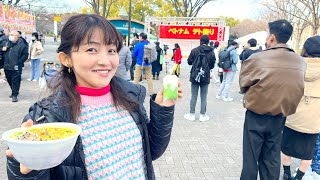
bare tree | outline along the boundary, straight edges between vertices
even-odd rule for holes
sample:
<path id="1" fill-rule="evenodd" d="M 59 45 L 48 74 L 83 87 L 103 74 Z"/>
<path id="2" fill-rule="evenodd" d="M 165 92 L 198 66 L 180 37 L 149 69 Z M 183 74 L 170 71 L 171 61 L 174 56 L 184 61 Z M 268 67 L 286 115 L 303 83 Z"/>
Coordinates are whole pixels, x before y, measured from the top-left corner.
<path id="1" fill-rule="evenodd" d="M 99 7 L 100 9 L 100 1 L 98 0 L 82 0 L 91 8 L 92 8 L 95 14 L 100 14 Z"/>
<path id="2" fill-rule="evenodd" d="M 319 30 L 320 24 L 320 0 L 298 0 L 300 3 L 304 5 L 309 12 L 311 17 L 310 17 L 311 20 L 308 19 L 310 18 L 304 20 L 307 21 L 312 28 L 312 35 L 316 35 L 318 30 Z"/>
<path id="3" fill-rule="evenodd" d="M 279 14 L 283 14 L 287 16 L 292 23 L 297 23 L 301 25 L 305 25 L 306 24 L 312 27 L 312 35 L 316 35 L 320 27 L 320 0 L 273 0 L 271 1 L 266 1 L 261 4 L 265 5 L 268 8 L 274 12 L 276 12 Z"/>
<path id="4" fill-rule="evenodd" d="M 177 15 L 177 16 L 184 17 L 196 17 L 199 12 L 203 6 L 209 2 L 214 1 L 216 0 L 170 0 L 170 2 L 174 7 L 176 11 Z"/>
<path id="5" fill-rule="evenodd" d="M 273 16 L 271 17 L 275 18 L 271 20 L 280 19 L 286 19 L 292 24 L 294 28 L 293 37 L 293 45 L 295 50 L 298 51 L 301 43 L 301 39 L 303 31 L 310 25 L 310 21 L 309 21 L 311 13 L 308 9 L 308 7 L 303 4 L 298 0 L 268 0 L 270 1 L 266 1 L 262 4 L 269 10 L 269 12 L 265 12 L 265 15 L 269 15 L 269 17 Z"/>
<path id="6" fill-rule="evenodd" d="M 108 15 L 109 15 L 112 4 L 116 2 L 118 0 L 103 0 L 101 1 L 103 2 L 99 2 L 102 0 L 83 0 L 90 8 L 92 8 L 95 14 L 102 15 L 104 17 L 108 17 Z M 100 8 L 102 8 L 102 12 L 101 14 Z"/>
<path id="7" fill-rule="evenodd" d="M 262 31 L 266 30 L 266 23 L 262 21 L 255 21 L 248 19 L 246 19 L 242 21 L 230 30 L 231 31 L 230 34 L 237 37 L 241 37 L 255 32 Z"/>

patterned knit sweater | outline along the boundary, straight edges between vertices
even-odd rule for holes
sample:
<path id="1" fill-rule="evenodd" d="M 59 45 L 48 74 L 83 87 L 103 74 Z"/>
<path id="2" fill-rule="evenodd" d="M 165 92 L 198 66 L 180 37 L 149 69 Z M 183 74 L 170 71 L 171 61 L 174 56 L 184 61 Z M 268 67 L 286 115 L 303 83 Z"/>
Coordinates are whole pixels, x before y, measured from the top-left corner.
<path id="1" fill-rule="evenodd" d="M 142 138 L 139 130 L 131 115 L 123 108 L 116 109 L 113 103 L 112 95 L 110 91 L 110 86 L 98 90 L 81 87 L 76 87 L 81 96 L 81 114 L 78 121 L 82 129 L 81 136 L 84 150 L 86 167 L 89 179 L 145 179 L 146 166 L 144 160 L 144 155 L 142 143 Z"/>

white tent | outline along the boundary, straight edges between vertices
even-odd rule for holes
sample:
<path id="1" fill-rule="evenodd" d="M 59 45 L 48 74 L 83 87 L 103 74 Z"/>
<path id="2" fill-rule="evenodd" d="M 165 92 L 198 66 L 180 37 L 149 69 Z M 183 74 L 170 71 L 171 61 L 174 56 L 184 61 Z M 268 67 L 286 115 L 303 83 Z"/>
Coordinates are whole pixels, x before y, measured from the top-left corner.
<path id="1" fill-rule="evenodd" d="M 238 39 L 240 42 L 240 47 L 243 47 L 241 46 L 246 45 L 248 40 L 252 38 L 256 39 L 257 41 L 257 46 L 261 46 L 264 47 L 266 40 L 267 36 L 267 32 L 265 31 L 260 31 L 258 32 L 252 33 L 242 37 L 238 38 Z"/>

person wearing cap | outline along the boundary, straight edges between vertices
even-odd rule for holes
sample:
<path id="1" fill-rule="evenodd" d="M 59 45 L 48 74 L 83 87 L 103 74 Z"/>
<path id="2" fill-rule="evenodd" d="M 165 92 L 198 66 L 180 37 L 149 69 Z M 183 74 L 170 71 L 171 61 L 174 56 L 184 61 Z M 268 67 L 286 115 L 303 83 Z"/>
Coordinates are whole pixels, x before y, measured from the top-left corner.
<path id="1" fill-rule="evenodd" d="M 213 42 L 214 41 L 210 41 L 209 45 L 213 48 L 213 52 L 215 56 L 216 60 L 217 63 L 219 61 L 218 57 L 219 58 L 218 56 L 219 52 L 218 48 L 219 46 L 219 41 Z M 217 68 L 215 68 L 219 66 L 215 66 L 210 72 L 210 77 L 213 77 L 214 83 L 220 82 L 219 81 L 217 77 L 216 77 L 215 73 L 218 72 Z"/>
<path id="2" fill-rule="evenodd" d="M 228 52 L 230 52 L 230 59 L 232 63 L 230 69 L 224 70 L 223 71 L 223 80 L 219 88 L 217 96 L 216 94 L 216 99 L 222 99 L 223 101 L 228 102 L 233 101 L 233 98 L 231 98 L 229 92 L 235 76 L 237 69 L 236 64 L 238 63 L 239 59 L 239 57 L 236 49 L 239 48 L 239 44 L 238 41 L 234 40 L 235 41 L 232 41 L 230 46 L 227 49 Z"/>
<path id="3" fill-rule="evenodd" d="M 199 121 L 203 122 L 207 121 L 211 118 L 206 114 L 206 112 L 208 89 L 210 82 L 210 71 L 208 70 L 209 71 L 204 71 L 204 81 L 200 82 L 196 81 L 195 78 L 192 78 L 192 74 L 190 73 L 191 90 L 190 109 L 189 113 L 185 114 L 184 118 L 191 121 L 195 121 L 196 120 L 195 111 L 199 88 L 200 88 L 201 107 Z M 199 54 L 202 53 L 204 54 L 206 60 L 210 70 L 214 68 L 215 62 L 215 57 L 213 53 L 212 54 L 213 49 L 209 46 L 208 47 L 209 41 L 209 36 L 207 35 L 203 35 L 200 39 L 200 45 L 197 47 L 191 50 L 190 54 L 187 60 L 188 64 L 193 66 L 197 64 L 198 62 L 196 61 Z M 202 69 L 203 65 L 201 68 Z"/>
<path id="4" fill-rule="evenodd" d="M 307 62 L 307 67 L 305 75 L 305 82 L 304 95 L 297 108 L 296 113 L 287 117 L 286 123 L 283 131 L 281 147 L 282 154 L 282 162 L 284 170 L 283 180 L 291 180 L 291 173 L 290 169 L 291 161 L 291 157 L 301 159 L 300 165 L 295 177 L 292 179 L 297 180 L 301 180 L 311 163 L 315 151 L 316 141 L 319 136 L 320 130 L 320 113 L 319 109 L 320 105 L 320 49 L 320 36 L 315 36 L 307 39 L 302 50 L 302 57 L 304 57 Z M 320 152 L 316 153 L 313 166 L 313 170 L 320 175 Z M 318 150 L 320 144 L 318 142 Z"/>
<path id="5" fill-rule="evenodd" d="M 306 67 L 306 63 L 304 59 L 298 55 L 286 44 L 292 35 L 293 29 L 292 25 L 286 20 L 282 19 L 268 23 L 268 34 L 266 40 L 267 49 L 259 53 L 255 53 L 242 63 L 239 80 L 240 90 L 244 95 L 243 104 L 246 109 L 245 119 L 243 133 L 243 165 L 240 180 L 250 180 L 257 179 L 258 171 L 260 179 L 271 180 L 279 180 L 281 163 L 280 156 L 282 132 L 286 121 L 286 117 L 295 113 L 298 105 L 304 94 L 304 78 Z"/>

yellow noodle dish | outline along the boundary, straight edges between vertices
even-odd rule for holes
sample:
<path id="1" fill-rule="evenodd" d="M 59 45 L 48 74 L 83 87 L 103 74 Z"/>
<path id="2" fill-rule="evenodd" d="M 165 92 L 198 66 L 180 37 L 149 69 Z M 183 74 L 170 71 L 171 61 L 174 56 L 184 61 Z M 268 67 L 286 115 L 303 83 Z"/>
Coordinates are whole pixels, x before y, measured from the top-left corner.
<path id="1" fill-rule="evenodd" d="M 27 128 L 24 130 L 18 131 L 12 134 L 9 138 L 12 139 L 17 140 L 36 141 L 46 141 L 62 139 L 67 138 L 76 134 L 77 134 L 78 130 L 76 128 L 58 127 L 50 127 L 46 126 L 44 127 L 33 127 Z"/>

